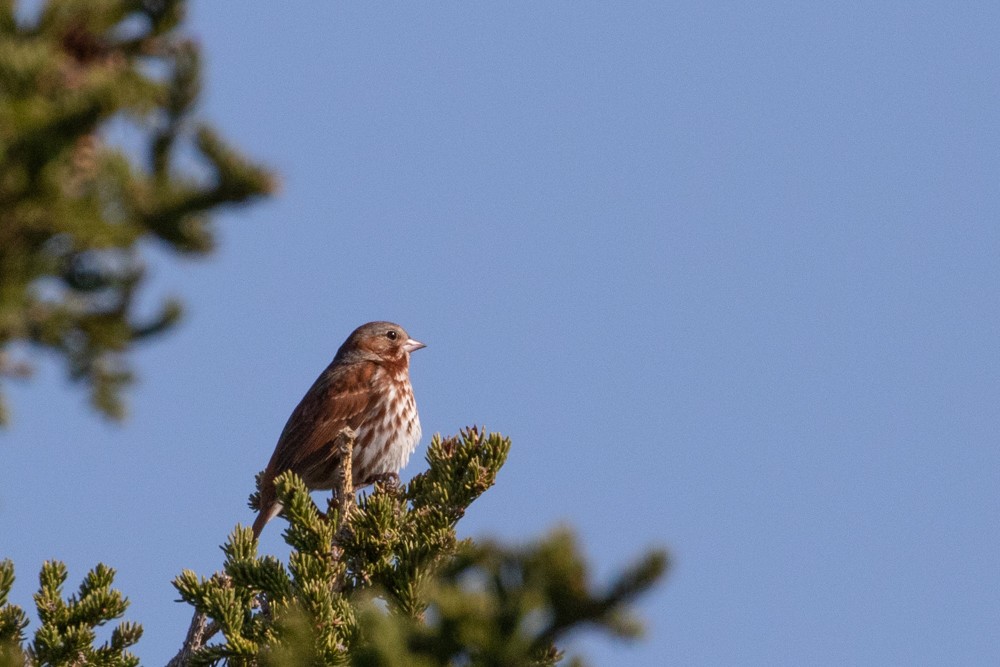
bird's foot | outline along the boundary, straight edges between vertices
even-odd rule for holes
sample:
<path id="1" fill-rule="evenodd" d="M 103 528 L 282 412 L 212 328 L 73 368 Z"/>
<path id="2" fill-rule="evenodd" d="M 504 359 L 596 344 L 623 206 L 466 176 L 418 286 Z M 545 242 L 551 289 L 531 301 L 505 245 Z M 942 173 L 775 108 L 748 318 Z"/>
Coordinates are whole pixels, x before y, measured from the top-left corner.
<path id="1" fill-rule="evenodd" d="M 393 472 L 388 472 L 384 473 L 378 474 L 369 478 L 368 482 L 375 485 L 384 487 L 388 490 L 397 490 L 401 487 L 400 479 L 397 473 Z"/>

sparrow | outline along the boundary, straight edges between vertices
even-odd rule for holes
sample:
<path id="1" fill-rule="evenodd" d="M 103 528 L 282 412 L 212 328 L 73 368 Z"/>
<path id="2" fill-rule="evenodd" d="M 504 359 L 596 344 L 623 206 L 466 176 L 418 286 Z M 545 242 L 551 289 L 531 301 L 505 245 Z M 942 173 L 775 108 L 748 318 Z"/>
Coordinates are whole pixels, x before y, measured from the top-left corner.
<path id="1" fill-rule="evenodd" d="M 412 339 L 402 327 L 391 322 L 379 321 L 365 324 L 354 330 L 338 350 L 333 360 L 312 385 L 288 419 L 260 481 L 259 513 L 253 525 L 254 536 L 259 537 L 266 523 L 282 510 L 277 498 L 273 480 L 288 469 L 299 475 L 310 490 L 329 490 L 339 487 L 341 472 L 339 433 L 346 428 L 354 429 L 355 438 L 352 454 L 352 486 L 358 488 L 368 485 L 387 475 L 394 475 L 405 466 L 421 436 L 421 428 L 409 376 L 409 354 L 426 346 Z"/>

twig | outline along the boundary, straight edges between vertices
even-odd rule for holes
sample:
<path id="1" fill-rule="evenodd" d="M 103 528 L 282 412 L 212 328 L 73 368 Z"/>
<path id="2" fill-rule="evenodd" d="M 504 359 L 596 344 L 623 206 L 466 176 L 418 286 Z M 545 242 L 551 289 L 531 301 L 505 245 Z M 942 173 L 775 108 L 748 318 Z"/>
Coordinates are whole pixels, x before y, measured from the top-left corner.
<path id="1" fill-rule="evenodd" d="M 206 614 L 196 611 L 193 617 L 182 647 L 178 653 L 167 663 L 167 667 L 186 667 L 194 653 L 202 648 L 207 641 L 218 632 L 219 626 L 214 622 L 210 622 Z"/>
<path id="2" fill-rule="evenodd" d="M 340 461 L 340 477 L 337 489 L 337 498 L 341 526 L 345 520 L 354 504 L 354 493 L 352 471 L 352 460 L 353 450 L 356 438 L 356 431 L 346 426 L 338 434 L 337 439 L 339 447 Z"/>
<path id="3" fill-rule="evenodd" d="M 205 613 L 196 610 L 190 625 L 183 645 L 179 652 L 167 663 L 167 667 L 187 667 L 193 654 L 204 647 L 211 638 L 221 630 L 220 625 L 215 621 L 211 621 Z M 226 573 L 215 573 L 212 578 L 227 584 L 231 585 L 231 580 Z"/>
<path id="4" fill-rule="evenodd" d="M 337 486 L 335 490 L 336 496 L 338 520 L 335 526 L 335 534 L 331 548 L 331 554 L 334 561 L 340 561 L 343 551 L 339 544 L 341 536 L 347 529 L 347 520 L 351 511 L 354 507 L 355 496 L 354 491 L 352 465 L 353 449 L 356 439 L 355 430 L 346 427 L 338 433 L 337 440 L 338 452 L 340 456 L 340 473 Z M 343 591 L 346 585 L 346 570 L 341 570 L 333 582 L 333 589 L 337 591 Z"/>

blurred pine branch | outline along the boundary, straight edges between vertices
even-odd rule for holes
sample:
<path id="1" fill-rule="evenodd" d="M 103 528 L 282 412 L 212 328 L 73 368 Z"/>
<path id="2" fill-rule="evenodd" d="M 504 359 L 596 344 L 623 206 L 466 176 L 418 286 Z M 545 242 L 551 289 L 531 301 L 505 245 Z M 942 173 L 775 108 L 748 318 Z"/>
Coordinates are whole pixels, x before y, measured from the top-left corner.
<path id="1" fill-rule="evenodd" d="M 224 205 L 240 203 L 275 191 L 275 177 L 225 144 L 216 131 L 192 117 L 201 87 L 201 47 L 178 30 L 187 3 L 183 0 L 48 0 L 32 24 L 18 22 L 13 0 L 0 1 L 0 379 L 26 376 L 32 361 L 12 356 L 12 346 L 19 351 L 48 350 L 65 360 L 70 377 L 88 384 L 93 405 L 104 414 L 117 419 L 124 415 L 123 390 L 134 377 L 126 356 L 135 343 L 169 330 L 182 315 L 179 300 L 166 298 L 155 315 L 139 318 L 134 304 L 145 280 L 143 250 L 152 243 L 185 255 L 206 255 L 213 249 L 211 215 Z M 109 127 L 135 136 L 145 154 L 136 156 L 107 140 Z M 0 393 L 0 424 L 8 419 Z"/>

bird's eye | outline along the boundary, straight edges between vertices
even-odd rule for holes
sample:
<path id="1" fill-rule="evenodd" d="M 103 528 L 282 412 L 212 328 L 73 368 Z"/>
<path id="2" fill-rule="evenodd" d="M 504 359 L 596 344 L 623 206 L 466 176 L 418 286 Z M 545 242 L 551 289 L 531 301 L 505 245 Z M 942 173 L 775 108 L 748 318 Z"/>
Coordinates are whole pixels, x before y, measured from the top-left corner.
<path id="1" fill-rule="evenodd" d="M 397 339 L 398 335 L 396 331 L 394 330 L 390 330 L 386 332 L 386 337 L 393 341 Z"/>

